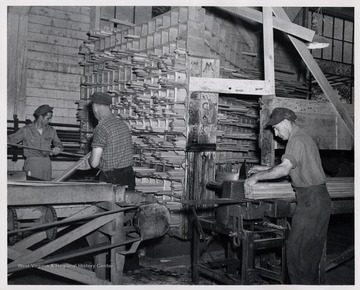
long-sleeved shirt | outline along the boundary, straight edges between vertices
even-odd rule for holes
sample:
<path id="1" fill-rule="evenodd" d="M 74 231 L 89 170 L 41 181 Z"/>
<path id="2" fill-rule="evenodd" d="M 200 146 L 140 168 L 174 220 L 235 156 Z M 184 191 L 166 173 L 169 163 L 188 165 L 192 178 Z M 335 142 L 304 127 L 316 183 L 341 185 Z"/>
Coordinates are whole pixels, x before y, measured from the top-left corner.
<path id="1" fill-rule="evenodd" d="M 43 149 L 47 150 L 51 150 L 51 145 L 59 148 L 63 151 L 63 146 L 61 141 L 58 137 L 56 131 L 52 126 L 48 125 L 43 128 L 42 134 L 38 131 L 33 122 L 30 124 L 25 126 L 21 128 L 16 132 L 10 135 L 9 135 L 7 139 L 8 143 L 18 143 L 22 141 L 24 146 L 29 146 Z M 48 156 L 50 152 L 45 152 L 43 151 L 24 148 L 23 152 L 26 158 L 31 157 L 41 157 Z"/>

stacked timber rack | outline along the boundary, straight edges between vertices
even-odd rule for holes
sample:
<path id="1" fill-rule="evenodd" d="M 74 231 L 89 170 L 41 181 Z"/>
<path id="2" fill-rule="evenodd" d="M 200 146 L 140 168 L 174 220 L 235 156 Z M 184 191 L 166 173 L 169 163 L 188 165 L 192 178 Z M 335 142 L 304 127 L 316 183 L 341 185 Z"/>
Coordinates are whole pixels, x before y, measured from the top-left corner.
<path id="1" fill-rule="evenodd" d="M 256 153 L 258 149 L 258 133 L 259 105 L 257 101 L 246 101 L 231 97 L 223 96 L 219 96 L 218 112 L 217 135 L 217 164 L 235 163 L 236 164 L 244 162 L 245 160 L 250 163 L 260 163 Z"/>
<path id="2" fill-rule="evenodd" d="M 233 78 L 242 79 L 260 79 L 255 51 L 246 49 L 246 33 L 240 33 L 236 24 L 231 28 L 218 26 L 220 15 L 207 16 L 207 9 L 199 7 L 178 7 L 153 19 L 146 23 L 121 30 L 91 31 L 88 40 L 80 47 L 80 53 L 85 56 L 81 64 L 85 69 L 81 82 L 78 118 L 81 124 L 81 145 L 85 151 L 92 136 L 93 126 L 85 109 L 93 92 L 99 91 L 109 93 L 113 98 L 112 110 L 114 114 L 125 120 L 131 129 L 136 152 L 134 157 L 136 162 L 135 168 L 137 189 L 146 194 L 154 194 L 176 212 L 180 208 L 179 199 L 205 199 L 212 196 L 205 189 L 205 182 L 215 180 L 215 163 L 225 164 L 231 161 L 235 166 L 244 161 L 259 163 L 255 157 L 258 115 L 257 98 L 247 103 L 224 95 L 219 98 L 217 93 L 204 93 L 190 90 L 189 79 L 193 77 L 218 78 L 222 69 L 231 73 Z M 201 181 L 194 177 L 198 174 L 202 177 Z M 213 19 L 210 26 L 207 17 Z M 242 73 L 236 73 L 242 66 Z M 253 74 L 245 73 L 244 68 Z M 194 164 L 199 164 L 197 170 Z M 216 149 L 215 143 L 220 144 Z"/>
<path id="3" fill-rule="evenodd" d="M 179 199 L 183 196 L 184 191 L 186 134 L 187 133 L 186 108 L 188 77 L 187 69 L 188 59 L 186 48 L 189 20 L 201 17 L 202 9 L 192 8 L 178 8 L 151 20 L 147 23 L 119 31 L 94 31 L 89 33 L 89 40 L 80 48 L 80 53 L 84 54 L 84 59 L 81 63 L 84 68 L 84 75 L 81 81 L 81 94 L 79 104 L 80 111 L 78 115 L 81 123 L 81 143 L 86 147 L 92 134 L 93 127 L 83 109 L 89 101 L 91 95 L 96 91 L 107 92 L 113 97 L 112 112 L 127 123 L 131 129 L 135 148 L 135 155 L 136 189 L 145 194 L 154 194 L 171 209 L 175 211 L 180 209 Z M 178 225 L 174 213 L 172 217 L 173 229 Z"/>

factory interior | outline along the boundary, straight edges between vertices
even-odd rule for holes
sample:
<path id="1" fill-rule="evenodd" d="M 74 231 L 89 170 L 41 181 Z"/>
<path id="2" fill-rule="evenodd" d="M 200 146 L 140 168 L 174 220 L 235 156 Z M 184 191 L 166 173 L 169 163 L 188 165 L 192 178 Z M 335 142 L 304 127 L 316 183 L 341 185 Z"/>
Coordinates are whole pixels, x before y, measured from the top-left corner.
<path id="1" fill-rule="evenodd" d="M 243 285 L 269 286 L 301 284 L 355 287 L 355 204 L 354 83 L 355 7 L 315 7 L 225 6 L 7 6 L 7 269 L 5 285 Z M 328 194 L 329 205 L 311 206 L 319 217 L 328 213 L 327 222 L 320 230 L 324 237 L 317 250 L 292 248 L 300 214 L 302 192 L 309 187 L 315 197 L 319 188 Z M 135 187 L 115 181 L 127 174 L 117 174 L 111 182 L 106 173 L 123 169 L 122 163 L 106 171 L 105 162 L 118 157 L 105 146 L 132 148 L 129 164 L 135 180 Z M 311 173 L 315 163 L 321 169 L 321 182 L 300 186 L 299 170 L 312 181 L 317 178 Z M 317 146 L 293 149 L 298 135 Z M 104 124 L 109 116 L 127 126 L 122 131 Z M 297 251 L 298 259 L 308 261 L 292 267 L 292 253 Z M 321 223 L 318 217 L 304 226 L 311 228 Z M 124 145 L 125 132 L 130 135 L 130 146 Z M 294 160 L 300 151 L 307 162 Z M 49 178 L 37 177 L 36 171 L 44 171 Z M 304 237 L 316 234 L 310 229 L 303 232 Z M 101 118 L 103 109 L 112 112 Z M 284 175 L 274 174 L 289 167 Z M 290 131 L 287 138 L 280 127 Z M 309 264 L 316 265 L 310 274 Z"/>

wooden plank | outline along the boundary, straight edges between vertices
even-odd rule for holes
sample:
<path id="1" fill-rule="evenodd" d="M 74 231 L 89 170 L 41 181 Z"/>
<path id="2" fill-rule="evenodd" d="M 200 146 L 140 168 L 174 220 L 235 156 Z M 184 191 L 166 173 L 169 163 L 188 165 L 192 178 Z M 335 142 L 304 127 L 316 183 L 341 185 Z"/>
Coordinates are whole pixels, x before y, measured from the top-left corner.
<path id="1" fill-rule="evenodd" d="M 246 188 L 245 193 L 246 198 L 255 199 L 269 199 L 276 198 L 295 199 L 295 193 L 292 186 L 290 182 L 286 181 L 276 182 L 268 182 L 259 182 L 253 185 L 250 191 Z M 329 194 L 331 198 L 354 198 L 354 178 L 349 178 L 333 177 L 331 178 L 327 178 L 327 187 Z"/>
<path id="2" fill-rule="evenodd" d="M 69 74 L 57 72 L 52 72 L 48 71 L 44 72 L 38 70 L 30 69 L 31 68 L 27 69 L 27 78 L 30 79 L 45 80 L 52 81 L 56 81 L 76 84 L 79 86 L 81 78 L 81 75 Z"/>
<path id="3" fill-rule="evenodd" d="M 70 11 L 65 11 L 57 9 L 54 9 L 50 6 L 32 6 L 31 9 L 31 14 L 36 15 L 42 16 L 46 16 L 50 17 L 54 19 L 58 19 L 65 20 L 69 22 L 79 22 L 89 24 L 90 20 L 91 19 L 87 16 L 89 15 L 84 15 Z"/>
<path id="4" fill-rule="evenodd" d="M 339 96 L 333 89 L 310 52 L 305 43 L 297 39 L 290 35 L 287 35 L 295 47 L 310 71 L 316 80 L 323 91 L 325 95 L 332 105 L 335 112 L 339 115 L 341 119 L 345 124 L 346 129 L 349 131 L 350 135 L 354 138 L 354 123 L 350 115 L 342 103 Z M 286 21 L 290 21 L 284 10 L 280 7 L 273 7 L 273 10 L 276 16 Z"/>
<path id="5" fill-rule="evenodd" d="M 51 273 L 76 281 L 86 284 L 101 285 L 111 285 L 111 283 L 105 280 L 96 277 L 94 272 L 71 264 L 64 263 L 60 264 L 52 264 L 41 266 L 36 266 L 36 268 L 46 272 Z M 23 254 L 29 254 L 32 252 L 29 250 L 25 250 L 21 251 L 21 252 L 15 249 L 8 249 L 8 259 L 16 259 L 20 258 Z M 24 267 L 31 268 L 31 264 L 27 264 L 29 265 L 24 265 Z"/>
<path id="6" fill-rule="evenodd" d="M 64 28 L 58 28 L 54 29 L 54 27 L 36 23 L 29 23 L 29 32 L 36 33 L 40 33 L 46 35 L 52 35 L 56 36 L 61 37 L 76 39 L 84 41 L 88 39 L 88 35 L 83 31 L 66 29 Z"/>
<path id="7" fill-rule="evenodd" d="M 8 206 L 54 204 L 69 204 L 84 203 L 104 201 L 108 201 L 112 200 L 113 194 L 112 184 L 100 183 L 85 183 L 81 184 L 69 182 L 63 183 L 55 183 L 50 182 L 46 183 L 25 182 L 20 184 L 8 183 Z"/>
<path id="8" fill-rule="evenodd" d="M 263 29 L 264 51 L 264 69 L 265 81 L 269 82 L 270 86 L 271 94 L 275 94 L 275 80 L 274 57 L 274 45 L 272 13 L 272 9 L 268 7 L 263 7 Z"/>
<path id="9" fill-rule="evenodd" d="M 20 264 L 24 265 L 33 263 L 46 256 L 65 246 L 82 237 L 104 225 L 111 221 L 119 215 L 119 213 L 114 213 L 116 214 L 111 214 L 94 219 L 83 225 L 47 244 L 43 246 L 28 254 L 23 255 L 22 257 L 8 264 L 8 268 L 14 267 Z"/>
<path id="10" fill-rule="evenodd" d="M 29 69 L 33 69 L 47 71 L 63 73 L 67 74 L 71 74 L 82 75 L 83 69 L 84 68 L 78 65 L 65 65 L 61 63 L 57 63 L 42 61 L 32 60 L 28 60 L 27 64 Z M 77 99 L 79 98 L 74 98 Z"/>
<path id="11" fill-rule="evenodd" d="M 55 27 L 63 28 L 73 30 L 79 31 L 83 31 L 86 34 L 89 30 L 89 23 L 85 23 L 72 21 L 68 21 L 64 19 L 53 18 L 48 16 L 31 14 L 29 16 L 29 23 L 36 23 L 50 26 Z"/>
<path id="12" fill-rule="evenodd" d="M 80 87 L 79 83 L 71 82 L 63 82 L 58 80 L 54 80 L 56 81 L 40 79 L 29 78 L 28 77 L 27 82 L 29 88 L 39 88 L 43 89 L 56 90 L 79 93 L 80 89 Z M 66 100 L 68 101 L 72 101 L 73 103 L 77 100 L 72 99 L 74 100 Z"/>
<path id="13" fill-rule="evenodd" d="M 78 100 L 79 92 L 80 91 L 60 90 L 56 89 L 34 88 L 28 87 L 26 91 L 28 107 L 34 108 L 34 109 L 31 114 L 32 116 L 32 114 L 36 108 L 32 103 L 31 100 L 32 97 L 37 98 L 42 98 L 50 100 L 53 99 L 63 99 L 73 101 L 75 105 L 75 100 Z M 76 107 L 74 104 L 74 108 Z"/>
<path id="14" fill-rule="evenodd" d="M 29 7 L 11 7 L 9 10 L 8 33 L 8 63 L 7 67 L 8 75 L 8 88 L 9 90 L 7 100 L 9 101 L 8 108 L 8 118 L 12 118 L 12 114 L 17 114 L 19 118 L 23 118 L 26 100 L 26 74 L 27 52 L 28 30 L 28 19 Z"/>
<path id="15" fill-rule="evenodd" d="M 79 39 L 75 39 L 68 37 L 63 37 L 55 35 L 49 35 L 43 34 L 36 32 L 28 32 L 29 40 L 29 41 L 33 41 L 48 44 L 58 45 L 70 47 L 78 47 L 78 48 L 83 44 L 83 40 Z"/>
<path id="16" fill-rule="evenodd" d="M 190 77 L 189 85 L 189 89 L 192 91 L 221 93 L 230 94 L 269 95 L 273 94 L 273 90 L 271 88 L 271 84 L 269 81 L 255 80 L 224 79 L 220 78 L 210 78 L 194 77 Z"/>
<path id="17" fill-rule="evenodd" d="M 273 22 L 274 28 L 287 33 L 308 41 L 312 41 L 313 37 L 314 37 L 315 31 L 312 30 L 293 23 L 287 20 L 280 19 L 276 17 L 273 17 Z M 235 8 L 217 8 L 231 13 L 234 13 L 242 17 L 261 23 L 263 22 L 262 16 L 262 12 L 255 10 L 255 9 L 243 7 L 239 8 L 235 7 Z"/>
<path id="18" fill-rule="evenodd" d="M 53 44 L 29 41 L 28 44 L 28 49 L 32 51 L 43 52 L 47 52 L 47 54 L 50 50 L 52 53 L 60 55 L 64 57 L 69 56 L 78 58 L 78 64 L 82 59 L 83 61 L 83 57 L 79 55 L 79 47 L 74 47 L 64 46 Z"/>

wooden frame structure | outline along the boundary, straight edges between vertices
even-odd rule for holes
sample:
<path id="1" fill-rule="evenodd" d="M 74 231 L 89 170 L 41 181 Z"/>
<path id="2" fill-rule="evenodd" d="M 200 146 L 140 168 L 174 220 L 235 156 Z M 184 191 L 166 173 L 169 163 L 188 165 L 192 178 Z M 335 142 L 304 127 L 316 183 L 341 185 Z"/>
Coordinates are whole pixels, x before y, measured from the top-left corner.
<path id="1" fill-rule="evenodd" d="M 274 59 L 273 28 L 278 29 L 286 33 L 293 44 L 323 90 L 325 95 L 334 108 L 334 112 L 340 116 L 351 136 L 354 134 L 354 123 L 349 114 L 343 106 L 337 93 L 334 91 L 314 59 L 306 47 L 305 43 L 297 38 L 307 41 L 311 41 L 314 35 L 314 31 L 292 23 L 282 7 L 263 7 L 263 13 L 250 8 L 240 8 L 218 8 L 220 9 L 251 20 L 263 23 L 264 35 L 265 81 L 244 80 L 222 79 L 211 79 L 190 77 L 190 84 L 191 91 L 213 92 L 235 94 L 264 95 L 274 95 L 273 89 L 275 85 L 274 76 Z M 272 17 L 272 12 L 276 15 Z"/>
<path id="2" fill-rule="evenodd" d="M 338 122 L 344 125 L 344 130 L 348 132 L 346 138 L 347 140 L 349 135 L 353 143 L 354 133 L 354 122 L 349 113 L 340 101 L 340 97 L 332 88 L 329 82 L 314 59 L 303 41 L 312 41 L 315 32 L 299 25 L 292 23 L 282 7 L 264 7 L 262 12 L 249 8 L 242 7 L 238 8 L 217 8 L 223 11 L 263 24 L 264 56 L 264 72 L 265 80 L 241 80 L 190 77 L 190 90 L 197 92 L 206 92 L 251 95 L 260 95 L 272 99 L 277 99 L 275 95 L 275 79 L 273 28 L 285 32 L 323 91 L 328 101 L 332 112 L 337 118 Z M 262 131 L 260 143 L 262 146 L 262 164 L 267 165 L 274 165 L 274 147 L 273 134 L 269 131 Z M 268 121 L 270 114 L 270 110 L 263 110 L 260 117 L 260 124 L 263 125 Z"/>
<path id="3" fill-rule="evenodd" d="M 126 196 L 124 187 L 115 187 L 111 184 L 99 183 L 92 183 L 54 182 L 50 183 L 36 182 L 8 182 L 8 206 L 18 212 L 18 219 L 37 219 L 39 206 L 50 206 L 55 208 L 56 214 L 60 221 L 36 225 L 25 230 L 31 230 L 31 234 L 12 245 L 8 245 L 8 259 L 12 260 L 8 265 L 8 274 L 28 268 L 35 268 L 86 284 L 105 285 L 122 284 L 123 268 L 125 260 L 125 255 L 136 251 L 140 243 L 141 239 L 132 226 L 124 227 L 124 223 L 129 219 L 128 213 L 134 212 L 137 207 L 130 204 L 125 204 Z M 76 251 L 53 256 L 54 252 L 83 237 L 87 239 L 90 247 Z M 84 264 L 75 265 L 64 262 L 68 259 L 86 254 L 94 254 L 94 266 L 87 268 Z M 46 229 L 57 227 L 57 234 L 54 240 L 47 240 Z M 22 229 L 14 229 L 11 234 L 21 233 Z M 130 250 L 125 250 L 125 245 L 131 245 Z M 32 248 L 41 241 L 41 247 Z M 109 254 L 110 262 L 106 261 Z"/>

